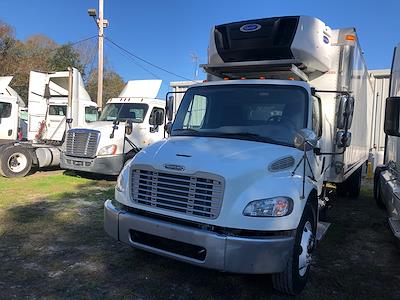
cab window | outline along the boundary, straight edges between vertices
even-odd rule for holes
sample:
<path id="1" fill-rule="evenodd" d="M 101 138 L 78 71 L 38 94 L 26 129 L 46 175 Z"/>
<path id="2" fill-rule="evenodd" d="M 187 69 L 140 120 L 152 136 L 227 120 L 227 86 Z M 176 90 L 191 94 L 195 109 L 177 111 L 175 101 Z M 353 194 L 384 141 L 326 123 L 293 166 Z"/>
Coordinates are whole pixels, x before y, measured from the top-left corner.
<path id="1" fill-rule="evenodd" d="M 11 110 L 12 106 L 11 103 L 4 102 L 0 102 L 0 118 L 7 118 L 11 116 Z"/>
<path id="2" fill-rule="evenodd" d="M 49 115 L 56 116 L 66 116 L 67 108 L 67 106 L 63 105 L 50 105 L 49 108 Z"/>
<path id="3" fill-rule="evenodd" d="M 98 112 L 97 107 L 93 106 L 87 106 L 89 107 L 85 107 L 85 121 L 88 122 L 88 123 L 97 121 L 98 117 Z"/>

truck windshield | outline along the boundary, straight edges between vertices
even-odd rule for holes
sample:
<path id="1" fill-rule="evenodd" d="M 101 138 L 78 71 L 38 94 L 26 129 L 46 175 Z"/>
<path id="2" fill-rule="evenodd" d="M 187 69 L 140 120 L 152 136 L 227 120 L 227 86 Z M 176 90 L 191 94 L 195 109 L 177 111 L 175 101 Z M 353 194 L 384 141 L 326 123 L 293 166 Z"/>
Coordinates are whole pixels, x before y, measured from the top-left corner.
<path id="1" fill-rule="evenodd" d="M 308 92 L 303 88 L 298 86 L 278 85 L 242 84 L 240 85 L 206 86 L 190 88 L 185 94 L 172 127 L 171 136 L 185 135 L 218 137 L 256 141 L 292 146 L 295 132 L 307 126 Z"/>
<path id="2" fill-rule="evenodd" d="M 136 123 L 142 123 L 146 115 L 148 109 L 148 105 L 140 103 L 108 103 L 105 107 L 99 119 L 101 121 L 113 121 L 117 120 L 121 121 L 125 121 L 129 119 Z"/>

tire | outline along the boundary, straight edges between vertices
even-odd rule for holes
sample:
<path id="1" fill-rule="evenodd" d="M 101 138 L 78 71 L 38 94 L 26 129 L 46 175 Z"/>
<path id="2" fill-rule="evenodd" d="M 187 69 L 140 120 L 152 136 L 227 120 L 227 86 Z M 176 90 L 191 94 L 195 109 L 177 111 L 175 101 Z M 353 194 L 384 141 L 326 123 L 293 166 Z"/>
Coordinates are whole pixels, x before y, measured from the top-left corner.
<path id="1" fill-rule="evenodd" d="M 383 167 L 378 167 L 380 166 L 376 167 L 374 174 L 374 183 L 373 190 L 374 198 L 378 207 L 383 209 L 385 206 L 382 197 L 381 193 L 380 180 L 380 175 L 383 170 L 385 170 L 385 168 Z"/>
<path id="2" fill-rule="evenodd" d="M 311 254 L 315 246 L 316 224 L 316 214 L 310 203 L 307 203 L 298 227 L 296 232 L 294 245 L 288 260 L 286 268 L 282 273 L 272 274 L 272 284 L 275 289 L 286 294 L 295 295 L 301 292 L 307 283 L 310 271 L 310 264 Z M 307 248 L 306 252 L 302 251 L 303 247 Z M 303 246 L 307 243 L 308 247 Z M 302 269 L 299 268 L 301 264 Z"/>
<path id="3" fill-rule="evenodd" d="M 31 169 L 32 165 L 32 158 L 30 152 L 25 148 L 21 146 L 11 146 L 4 149 L 3 150 L 0 157 L 0 174 L 5 177 L 12 178 L 19 177 L 23 177 L 28 174 Z"/>

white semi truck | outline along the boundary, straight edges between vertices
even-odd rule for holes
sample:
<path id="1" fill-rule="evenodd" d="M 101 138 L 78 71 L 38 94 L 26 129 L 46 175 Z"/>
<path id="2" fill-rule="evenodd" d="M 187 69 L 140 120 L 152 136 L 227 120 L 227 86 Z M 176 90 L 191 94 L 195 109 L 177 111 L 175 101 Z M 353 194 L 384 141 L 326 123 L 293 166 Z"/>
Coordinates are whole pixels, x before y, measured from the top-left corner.
<path id="1" fill-rule="evenodd" d="M 113 98 L 108 101 L 98 121 L 81 128 L 75 128 L 68 131 L 66 140 L 61 156 L 61 168 L 85 172 L 112 175 L 118 175 L 126 162 L 143 148 L 158 140 L 164 138 L 165 108 L 165 100 L 156 99 L 161 85 L 161 80 L 133 80 L 128 82 L 124 89 L 117 98 Z"/>
<path id="2" fill-rule="evenodd" d="M 60 159 L 60 147 L 64 140 L 66 129 L 78 126 L 86 126 L 91 122 L 96 120 L 98 115 L 96 103 L 92 102 L 89 95 L 86 91 L 80 73 L 76 68 L 71 70 L 52 73 L 46 73 L 31 71 L 29 82 L 28 109 L 26 109 L 24 102 L 14 90 L 8 86 L 12 77 L 3 78 L 0 82 L 2 84 L 0 98 L 0 138 L 1 142 L 0 149 L 0 174 L 6 177 L 26 176 L 33 166 L 39 167 L 58 166 Z"/>
<path id="3" fill-rule="evenodd" d="M 400 181 L 399 183 L 400 165 L 399 163 L 400 159 L 400 44 L 395 47 L 392 64 L 389 88 L 389 96 L 386 101 L 384 125 L 384 131 L 386 135 L 384 159 L 383 165 L 379 166 L 375 169 L 374 180 L 374 196 L 379 207 L 386 208 L 388 215 L 388 222 L 395 237 L 400 240 Z"/>
<path id="4" fill-rule="evenodd" d="M 299 293 L 305 286 L 309 273 L 312 255 L 316 242 L 328 228 L 320 220 L 320 212 L 327 200 L 327 182 L 340 185 L 340 192 L 356 197 L 360 189 L 361 167 L 368 160 L 372 94 L 367 70 L 354 28 L 332 30 L 317 18 L 303 16 L 268 18 L 220 25 L 213 28 L 208 51 L 208 64 L 203 66 L 208 75 L 208 82 L 189 87 L 182 100 L 173 123 L 168 125 L 169 137 L 153 144 L 140 152 L 121 170 L 115 190 L 115 200 L 107 200 L 104 205 L 104 227 L 110 236 L 133 247 L 199 266 L 235 273 L 271 273 L 274 288 L 289 294 Z M 167 101 L 167 113 L 170 121 L 173 99 Z"/>

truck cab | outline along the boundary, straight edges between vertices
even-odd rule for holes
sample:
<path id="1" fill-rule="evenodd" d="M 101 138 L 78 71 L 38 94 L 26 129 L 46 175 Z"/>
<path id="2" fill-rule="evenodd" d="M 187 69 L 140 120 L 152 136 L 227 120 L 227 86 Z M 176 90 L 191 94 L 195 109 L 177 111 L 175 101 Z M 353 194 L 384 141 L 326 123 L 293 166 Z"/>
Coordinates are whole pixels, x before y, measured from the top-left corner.
<path id="1" fill-rule="evenodd" d="M 84 126 L 97 119 L 97 104 L 91 101 L 89 94 L 86 92 L 81 75 L 77 69 L 70 67 L 68 71 L 53 72 L 49 73 L 30 71 L 29 83 L 28 107 L 26 108 L 24 103 L 17 93 L 8 86 L 13 77 L 6 77 L 0 78 L 0 175 L 7 177 L 18 177 L 27 175 L 31 170 L 32 166 L 39 167 L 58 166 L 60 162 L 60 147 L 65 139 L 65 133 L 68 128 L 79 126 Z"/>
<path id="2" fill-rule="evenodd" d="M 354 29 L 331 29 L 320 20 L 312 17 L 299 16 L 269 18 L 218 25 L 213 27 L 208 50 L 208 64 L 202 66 L 209 76 L 206 82 L 189 87 L 183 97 L 172 123 L 173 99 L 168 99 L 167 108 L 169 137 L 153 144 L 139 152 L 124 168 L 118 178 L 114 199 L 104 202 L 104 227 L 109 235 L 133 247 L 202 267 L 235 273 L 272 274 L 273 287 L 285 293 L 296 294 L 303 289 L 308 279 L 313 250 L 329 225 L 320 221 L 320 212 L 327 202 L 325 182 L 342 183 L 351 178 L 367 159 L 369 147 L 367 117 L 370 106 L 368 95 L 368 77 Z M 356 71 L 351 62 L 357 63 Z"/>
<path id="3" fill-rule="evenodd" d="M 18 131 L 24 129 L 26 132 L 26 120 L 21 120 L 20 115 L 21 111 L 25 108 L 25 103 L 21 98 L 9 85 L 13 77 L 11 76 L 0 77 L 0 141 L 4 143 L 11 140 L 16 140 L 18 137 Z"/>
<path id="4" fill-rule="evenodd" d="M 110 175 L 118 175 L 126 161 L 134 157 L 136 153 L 154 142 L 164 138 L 164 131 L 163 127 L 165 116 L 165 100 L 155 99 L 161 84 L 160 80 L 133 80 L 128 82 L 119 97 L 108 100 L 98 120 L 84 127 L 74 128 L 68 131 L 66 142 L 64 146 L 61 158 L 61 168 Z"/>
<path id="5" fill-rule="evenodd" d="M 382 165 L 378 166 L 375 170 L 374 179 L 374 197 L 379 207 L 386 209 L 388 217 L 388 223 L 393 234 L 400 241 L 400 180 L 399 176 L 400 172 L 400 167 L 399 163 L 400 157 L 400 44 L 395 47 L 392 63 L 389 90 L 389 96 L 386 100 L 385 110 L 384 131 L 386 136 L 385 143 L 384 161 Z"/>

